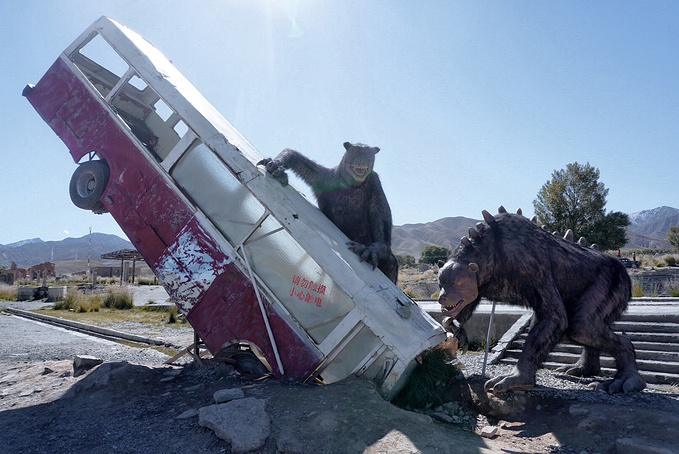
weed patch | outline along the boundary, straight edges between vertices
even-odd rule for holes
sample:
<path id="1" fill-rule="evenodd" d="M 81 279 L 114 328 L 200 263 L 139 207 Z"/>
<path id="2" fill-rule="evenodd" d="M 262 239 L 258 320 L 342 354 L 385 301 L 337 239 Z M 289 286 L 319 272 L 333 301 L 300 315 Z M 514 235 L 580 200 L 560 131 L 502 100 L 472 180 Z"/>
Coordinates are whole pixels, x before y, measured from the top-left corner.
<path id="1" fill-rule="evenodd" d="M 17 288 L 6 284 L 0 284 L 0 300 L 13 301 L 17 301 Z"/>
<path id="2" fill-rule="evenodd" d="M 80 313 L 89 312 L 95 312 L 99 311 L 101 306 L 100 297 L 96 295 L 92 296 L 88 296 L 81 292 L 69 292 L 63 299 L 54 303 L 53 308 L 55 310 L 67 310 Z"/>
<path id="3" fill-rule="evenodd" d="M 463 374 L 457 367 L 455 359 L 447 352 L 441 349 L 434 349 L 425 353 L 402 389 L 391 402 L 403 408 L 418 409 L 431 408 L 452 400 L 448 387 L 451 380 L 456 379 L 463 379 Z"/>
<path id="4" fill-rule="evenodd" d="M 108 292 L 103 298 L 102 302 L 102 306 L 106 308 L 117 309 L 132 309 L 134 306 L 132 293 L 129 289 L 125 288 L 111 288 Z"/>

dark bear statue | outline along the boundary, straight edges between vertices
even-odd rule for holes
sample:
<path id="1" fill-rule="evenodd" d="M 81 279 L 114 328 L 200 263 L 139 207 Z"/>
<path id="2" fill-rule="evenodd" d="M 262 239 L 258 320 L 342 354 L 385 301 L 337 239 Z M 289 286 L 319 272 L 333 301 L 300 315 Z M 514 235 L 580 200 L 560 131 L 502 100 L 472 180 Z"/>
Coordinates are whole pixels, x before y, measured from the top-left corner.
<path id="1" fill-rule="evenodd" d="M 439 301 L 443 314 L 454 318 L 457 329 L 461 330 L 482 298 L 530 307 L 533 311 L 532 325 L 521 354 L 513 373 L 489 379 L 484 387 L 494 393 L 535 386 L 535 372 L 563 336 L 584 347 L 581 359 L 566 372 L 571 375 L 588 376 L 600 376 L 600 352 L 606 352 L 615 359 L 617 371 L 614 378 L 601 383 L 598 388 L 610 393 L 640 391 L 646 386 L 637 369 L 634 348 L 628 336 L 615 334 L 610 325 L 624 312 L 631 297 L 631 281 L 624 266 L 619 260 L 596 249 L 583 246 L 584 239 L 574 244 L 571 230 L 564 239 L 549 233 L 520 214 L 510 214 L 501 206 L 497 217 L 483 210 L 484 223 L 477 224 L 476 229 L 471 228 L 446 263 L 439 263 Z"/>
<path id="2" fill-rule="evenodd" d="M 267 172 L 287 186 L 288 180 L 285 170 L 290 169 L 311 187 L 318 203 L 318 208 L 351 240 L 347 245 L 349 249 L 359 255 L 360 259 L 381 270 L 395 284 L 398 277 L 398 262 L 391 249 L 392 220 L 391 211 L 377 173 L 373 171 L 375 155 L 380 149 L 357 143 L 344 142 L 345 153 L 339 165 L 333 168 L 326 168 L 292 149 L 285 149 L 275 159 L 265 158 L 257 165 L 265 165 Z"/>

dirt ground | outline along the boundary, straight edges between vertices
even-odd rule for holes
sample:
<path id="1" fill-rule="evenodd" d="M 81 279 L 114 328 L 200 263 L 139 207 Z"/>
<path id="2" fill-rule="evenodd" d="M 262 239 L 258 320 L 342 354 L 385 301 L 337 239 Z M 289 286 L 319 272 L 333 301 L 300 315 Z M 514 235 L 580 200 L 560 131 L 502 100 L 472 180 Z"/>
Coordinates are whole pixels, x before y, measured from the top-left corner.
<path id="1" fill-rule="evenodd" d="M 674 453 L 679 449 L 679 407 L 675 396 L 643 393 L 619 397 L 612 403 L 589 401 L 597 392 L 592 390 L 572 392 L 546 389 L 507 395 L 500 399 L 484 394 L 480 379 L 461 382 L 455 386 L 459 401 L 474 415 L 480 410 L 489 416 L 479 415 L 476 431 L 466 430 L 459 425 L 435 421 L 428 415 L 404 410 L 385 402 L 367 381 L 351 378 L 329 386 L 304 385 L 290 379 L 253 381 L 234 375 L 229 365 L 205 360 L 202 368 L 190 363 L 182 367 L 115 362 L 106 362 L 91 369 L 75 371 L 72 361 L 46 361 L 5 366 L 0 374 L 0 453 L 114 453 L 231 453 L 231 445 L 198 423 L 198 408 L 213 404 L 214 391 L 237 388 L 243 390 L 245 396 L 264 400 L 271 423 L 270 435 L 257 453 L 575 453 Z M 497 433 L 489 439 L 479 435 L 484 426 L 488 430 L 497 427 Z"/>
<path id="2" fill-rule="evenodd" d="M 13 316 L 0 315 L 0 454 L 39 453 L 232 453 L 235 445 L 217 436 L 216 432 L 199 424 L 199 409 L 215 404 L 215 391 L 241 389 L 244 397 L 264 401 L 268 425 L 264 444 L 251 452 L 264 454 L 283 453 L 510 453 L 613 454 L 636 453 L 663 454 L 679 452 L 679 386 L 650 386 L 645 392 L 610 396 L 587 387 L 595 381 L 582 381 L 544 370 L 539 373 L 537 389 L 498 396 L 485 394 L 481 377 L 472 374 L 472 354 L 459 356 L 467 361 L 467 377 L 452 384 L 450 388 L 470 424 L 436 419 L 435 414 L 406 411 L 385 401 L 368 381 L 352 378 L 327 386 L 305 384 L 289 379 L 252 380 L 235 372 L 232 366 L 206 359 L 201 367 L 187 360 L 180 366 L 162 365 L 167 356 L 155 350 L 101 340 Z M 99 366 L 75 369 L 73 357 L 85 353 L 104 359 Z M 488 375 L 496 375 L 500 366 L 489 366 Z M 242 420 L 249 424 L 251 415 L 243 413 Z"/>

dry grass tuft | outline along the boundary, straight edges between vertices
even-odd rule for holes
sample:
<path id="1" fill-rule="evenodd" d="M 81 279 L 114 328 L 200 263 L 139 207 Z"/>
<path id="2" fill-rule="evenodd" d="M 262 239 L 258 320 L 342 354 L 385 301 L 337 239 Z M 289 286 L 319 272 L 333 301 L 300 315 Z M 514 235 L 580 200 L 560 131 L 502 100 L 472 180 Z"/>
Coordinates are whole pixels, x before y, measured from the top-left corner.
<path id="1" fill-rule="evenodd" d="M 11 301 L 17 301 L 17 289 L 15 286 L 11 286 L 6 284 L 0 284 L 0 300 Z"/>

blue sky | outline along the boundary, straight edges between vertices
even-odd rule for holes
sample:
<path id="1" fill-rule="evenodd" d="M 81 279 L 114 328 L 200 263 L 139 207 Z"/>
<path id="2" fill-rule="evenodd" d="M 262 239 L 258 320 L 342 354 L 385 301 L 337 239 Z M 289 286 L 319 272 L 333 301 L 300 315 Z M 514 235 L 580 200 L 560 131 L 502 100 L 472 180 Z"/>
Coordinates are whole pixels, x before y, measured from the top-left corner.
<path id="1" fill-rule="evenodd" d="M 375 165 L 390 203 L 395 224 L 421 223 L 455 215 L 481 219 L 481 210 L 495 211 L 500 204 L 512 211 L 519 207 L 532 216 L 532 201 L 553 172 L 575 161 L 599 168 L 601 181 L 609 189 L 607 210 L 631 213 L 664 205 L 679 207 L 677 156 L 679 149 L 679 1 L 426 1 L 351 0 L 91 1 L 64 0 L 57 2 L 0 0 L 0 133 L 3 139 L 0 185 L 0 245 L 38 236 L 46 241 L 86 235 L 88 230 L 125 236 L 110 215 L 96 215 L 73 206 L 68 196 L 68 184 L 75 167 L 66 148 L 20 94 L 26 83 L 36 83 L 60 53 L 102 14 L 135 30 L 155 45 L 264 156 L 273 156 L 286 147 L 294 148 L 330 168 L 340 161 L 345 140 L 381 147 Z"/>

